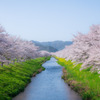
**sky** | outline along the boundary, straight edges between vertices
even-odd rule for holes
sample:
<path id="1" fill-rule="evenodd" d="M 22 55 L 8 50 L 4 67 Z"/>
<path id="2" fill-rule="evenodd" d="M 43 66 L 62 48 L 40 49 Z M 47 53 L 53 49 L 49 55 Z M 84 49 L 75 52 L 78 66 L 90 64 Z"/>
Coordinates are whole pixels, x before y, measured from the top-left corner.
<path id="1" fill-rule="evenodd" d="M 94 24 L 100 24 L 100 0 L 0 0 L 0 23 L 5 29 L 8 33 L 12 35 L 19 36 L 23 39 L 27 40 L 46 41 L 51 41 L 60 40 L 67 41 L 71 41 L 73 37 L 73 35 L 75 35 L 79 32 L 86 34 L 89 30 L 89 27 Z"/>

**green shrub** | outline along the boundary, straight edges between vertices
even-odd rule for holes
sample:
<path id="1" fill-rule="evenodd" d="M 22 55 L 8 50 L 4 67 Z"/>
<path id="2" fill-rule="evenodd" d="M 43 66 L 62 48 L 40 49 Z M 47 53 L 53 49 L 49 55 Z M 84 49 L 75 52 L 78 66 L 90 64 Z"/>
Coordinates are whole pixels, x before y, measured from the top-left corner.
<path id="1" fill-rule="evenodd" d="M 67 61 L 63 58 L 56 58 L 58 59 L 58 63 L 63 66 L 64 66 L 65 70 L 66 68 L 67 73 L 64 77 L 63 75 L 63 79 L 67 79 L 67 82 L 71 85 L 73 85 L 73 89 L 78 92 L 79 92 L 83 99 L 84 100 L 100 100 L 100 75 L 96 72 L 90 72 L 91 67 L 88 68 L 81 71 L 80 70 L 82 64 L 79 64 L 75 65 L 75 63 L 70 60 Z M 67 78 L 64 78 L 65 77 Z"/>
<path id="2" fill-rule="evenodd" d="M 44 67 L 43 69 L 42 65 L 45 61 L 50 59 L 50 57 L 42 57 L 38 58 L 25 61 L 27 62 L 23 62 L 7 65 L 2 66 L 4 67 L 0 67 L 0 100 L 11 100 L 12 97 L 16 96 L 19 92 L 23 91 L 27 84 L 31 81 L 31 76 L 32 78 L 33 73 L 39 73 L 38 70 L 38 69 L 42 68 L 44 71 Z"/>

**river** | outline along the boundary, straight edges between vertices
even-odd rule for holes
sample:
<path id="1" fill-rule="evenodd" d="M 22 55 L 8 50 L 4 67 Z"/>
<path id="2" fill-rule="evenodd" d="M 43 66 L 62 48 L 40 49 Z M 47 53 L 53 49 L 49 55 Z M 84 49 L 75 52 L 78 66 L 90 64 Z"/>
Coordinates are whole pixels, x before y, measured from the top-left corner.
<path id="1" fill-rule="evenodd" d="M 21 92 L 20 94 L 13 98 L 13 100 L 82 100 L 80 96 L 75 92 L 71 89 L 70 88 L 64 81 L 61 77 L 62 75 L 62 66 L 61 66 L 57 63 L 55 58 L 51 58 L 51 59 L 43 64 L 43 66 L 45 69 L 45 71 L 42 71 L 42 72 L 31 79 L 31 83 L 25 88 L 24 92 Z"/>

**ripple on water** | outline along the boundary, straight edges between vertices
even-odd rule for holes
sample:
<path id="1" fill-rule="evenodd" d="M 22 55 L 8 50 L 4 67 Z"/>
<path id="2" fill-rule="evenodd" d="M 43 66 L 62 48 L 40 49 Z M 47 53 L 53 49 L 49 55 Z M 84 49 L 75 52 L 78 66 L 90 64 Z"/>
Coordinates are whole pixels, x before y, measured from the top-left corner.
<path id="1" fill-rule="evenodd" d="M 55 62 L 58 61 L 54 58 L 51 58 L 51 59 L 43 64 L 43 67 L 47 68 L 44 70 L 46 71 L 43 71 L 35 77 L 31 79 L 32 82 L 26 87 L 25 91 L 21 93 L 14 98 L 12 99 L 15 100 L 82 100 L 80 96 L 77 93 L 70 89 L 70 87 L 65 83 L 63 79 L 61 79 L 62 73 L 62 67 L 57 63 Z"/>

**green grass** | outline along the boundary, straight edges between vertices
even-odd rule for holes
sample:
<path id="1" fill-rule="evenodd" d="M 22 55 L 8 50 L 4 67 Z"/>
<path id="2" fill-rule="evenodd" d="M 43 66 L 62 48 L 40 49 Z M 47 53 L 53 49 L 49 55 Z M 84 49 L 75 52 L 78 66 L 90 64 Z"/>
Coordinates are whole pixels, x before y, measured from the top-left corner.
<path id="1" fill-rule="evenodd" d="M 73 62 L 70 60 L 66 61 L 65 59 L 61 58 L 56 58 L 58 59 L 58 63 L 63 66 L 64 66 L 64 67 L 66 71 L 66 75 L 64 76 L 63 77 L 68 84 L 76 91 L 79 92 L 79 93 L 82 97 L 83 100 L 100 100 L 100 74 L 97 74 L 97 72 L 93 72 L 93 73 L 90 72 L 90 68 L 85 69 L 81 71 L 80 70 L 82 64 L 79 64 L 75 65 L 74 62 Z"/>
<path id="2" fill-rule="evenodd" d="M 34 72 L 35 73 L 39 73 L 38 69 L 39 70 L 41 67 L 44 71 L 44 67 L 43 69 L 42 64 L 46 61 L 50 59 L 50 57 L 41 57 L 39 58 L 38 58 L 26 61 L 27 62 L 22 62 L 8 65 L 4 65 L 2 68 L 0 65 L 0 100 L 10 100 L 19 93 L 24 90 L 24 89 L 31 80 L 31 78 Z"/>

